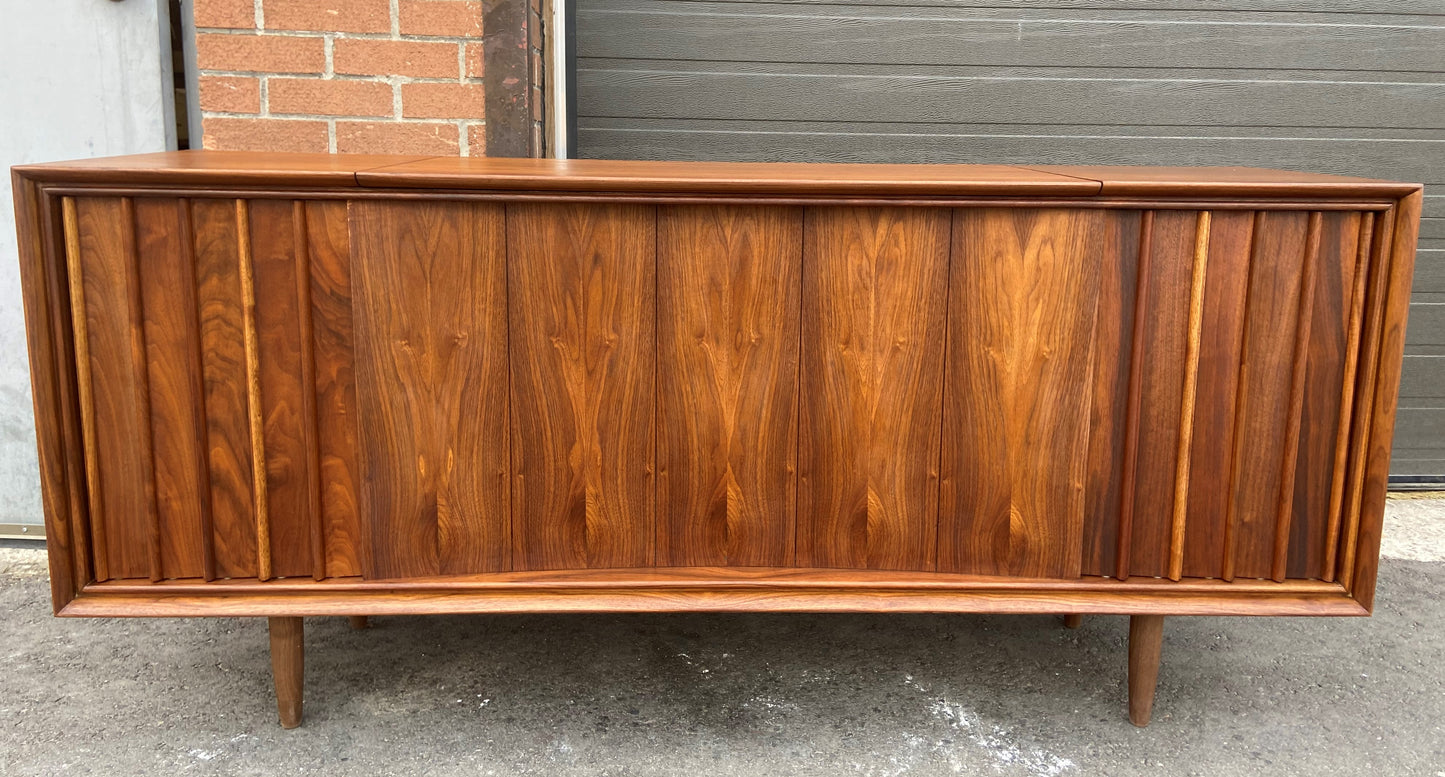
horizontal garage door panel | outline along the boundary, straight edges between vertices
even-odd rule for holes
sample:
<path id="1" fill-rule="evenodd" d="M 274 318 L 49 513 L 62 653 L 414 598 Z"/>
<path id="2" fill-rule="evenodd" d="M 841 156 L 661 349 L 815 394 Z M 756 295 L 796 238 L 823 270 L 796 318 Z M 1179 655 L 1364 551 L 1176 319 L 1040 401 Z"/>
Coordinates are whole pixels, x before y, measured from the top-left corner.
<path id="1" fill-rule="evenodd" d="M 1092 10 L 983 8 L 947 10 L 900 6 L 848 7 L 773 4 L 685 3 L 634 0 L 581 10 L 578 22 L 612 32 L 579 39 L 579 57 L 768 62 L 1014 66 L 1059 60 L 1075 67 L 1233 68 L 1246 61 L 1251 68 L 1418 71 L 1445 71 L 1445 52 L 1432 32 L 1413 26 L 1383 24 L 1367 15 L 1342 15 L 1312 23 L 1291 14 L 1207 12 L 1112 11 L 1105 20 Z"/>
<path id="2" fill-rule="evenodd" d="M 638 118 L 750 119 L 837 122 L 877 116 L 900 122 L 957 122 L 961 114 L 994 122 L 1044 124 L 1144 124 L 1189 126 L 1216 123 L 1221 115 L 1250 116 L 1253 126 L 1322 126 L 1428 128 L 1440 124 L 1441 105 L 1445 105 L 1445 84 L 1396 82 L 1388 84 L 1353 82 L 1210 78 L 1191 80 L 1151 77 L 1022 77 L 932 74 L 920 75 L 855 73 L 834 67 L 835 73 L 731 72 L 728 63 L 708 63 L 709 70 L 580 69 L 577 80 L 579 114 L 608 116 L 609 104 L 622 103 Z"/>

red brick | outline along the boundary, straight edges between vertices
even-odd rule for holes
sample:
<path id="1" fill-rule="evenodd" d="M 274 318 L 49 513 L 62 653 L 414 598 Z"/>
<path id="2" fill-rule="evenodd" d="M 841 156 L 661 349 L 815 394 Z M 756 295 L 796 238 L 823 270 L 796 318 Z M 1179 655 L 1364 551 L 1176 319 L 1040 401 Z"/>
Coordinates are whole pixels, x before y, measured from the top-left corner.
<path id="1" fill-rule="evenodd" d="M 456 78 L 459 74 L 457 43 L 363 39 L 339 39 L 334 42 L 333 61 L 335 72 L 344 74 L 446 78 Z"/>
<path id="2" fill-rule="evenodd" d="M 230 28 L 253 29 L 256 27 L 253 0 L 195 0 L 193 14 L 195 26 L 199 28 Z"/>
<path id="3" fill-rule="evenodd" d="M 338 32 L 385 33 L 391 31 L 389 0 L 263 0 L 263 15 L 266 29 Z"/>
<path id="4" fill-rule="evenodd" d="M 482 44 L 478 43 L 468 43 L 466 46 L 465 58 L 466 62 L 466 77 L 471 78 L 482 78 L 484 75 L 484 49 Z"/>
<path id="5" fill-rule="evenodd" d="M 214 111 L 238 113 L 260 113 L 260 96 L 259 79 L 251 77 L 211 76 L 200 76 L 199 81 L 199 107 L 204 111 Z"/>
<path id="6" fill-rule="evenodd" d="M 310 114 L 356 116 L 392 116 L 394 111 L 393 92 L 391 84 L 375 81 L 293 78 L 270 78 L 268 82 L 268 107 L 271 114 Z"/>
<path id="7" fill-rule="evenodd" d="M 262 118 L 204 118 L 203 123 L 203 147 L 208 149 L 264 151 L 327 152 L 329 147 L 326 122 Z"/>
<path id="8" fill-rule="evenodd" d="M 325 68 L 324 40 L 320 37 L 300 36 L 278 36 L 227 34 L 198 34 L 197 39 L 197 66 L 203 70 L 216 70 L 303 73 L 322 73 Z"/>
<path id="9" fill-rule="evenodd" d="M 481 36 L 483 13 L 481 3 L 468 0 L 402 0 L 399 10 L 399 30 L 404 35 L 421 35 L 458 37 Z"/>
<path id="10" fill-rule="evenodd" d="M 336 128 L 337 152 L 344 153 L 412 154 L 459 155 L 459 134 L 457 126 L 452 123 L 420 122 L 358 122 L 338 121 Z"/>
<path id="11" fill-rule="evenodd" d="M 468 123 L 468 150 L 469 156 L 478 157 L 482 157 L 486 156 L 486 126 L 484 122 L 478 122 L 476 123 Z"/>
<path id="12" fill-rule="evenodd" d="M 486 110 L 483 85 L 478 84 L 429 83 L 407 83 L 402 85 L 402 115 L 407 118 L 458 119 L 468 119 L 485 118 Z"/>

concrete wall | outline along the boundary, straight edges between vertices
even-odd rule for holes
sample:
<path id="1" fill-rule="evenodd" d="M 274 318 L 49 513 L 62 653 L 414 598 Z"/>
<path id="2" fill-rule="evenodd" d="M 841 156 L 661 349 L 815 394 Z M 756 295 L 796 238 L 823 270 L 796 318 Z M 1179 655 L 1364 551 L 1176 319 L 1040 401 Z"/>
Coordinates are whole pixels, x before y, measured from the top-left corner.
<path id="1" fill-rule="evenodd" d="M 0 26 L 0 164 L 6 172 L 0 185 L 0 358 L 0 524 L 39 524 L 42 520 L 27 353 L 8 167 L 21 163 L 165 150 L 171 113 L 168 103 L 169 53 L 169 41 L 162 36 L 163 9 L 156 0 L 103 1 L 99 0 L 67 0 L 53 3 L 6 2 L 4 24 Z"/>

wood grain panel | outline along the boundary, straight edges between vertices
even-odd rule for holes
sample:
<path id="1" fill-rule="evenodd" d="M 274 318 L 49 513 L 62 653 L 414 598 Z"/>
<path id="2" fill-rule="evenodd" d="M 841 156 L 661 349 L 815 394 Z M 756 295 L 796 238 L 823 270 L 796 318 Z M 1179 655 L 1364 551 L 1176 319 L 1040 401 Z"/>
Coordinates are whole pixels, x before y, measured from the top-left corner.
<path id="1" fill-rule="evenodd" d="M 89 418 L 82 417 L 95 455 L 88 465 L 92 470 L 92 522 L 103 525 L 106 570 L 111 578 L 150 578 L 153 558 L 151 552 L 153 492 L 148 493 L 150 463 L 148 446 L 138 446 L 143 436 L 149 441 L 148 418 L 140 411 L 143 400 L 143 364 L 137 364 L 131 337 L 140 312 L 133 308 L 140 292 L 134 286 L 135 243 L 130 203 L 121 198 L 83 198 L 74 201 L 80 283 L 82 291 L 91 403 Z"/>
<path id="2" fill-rule="evenodd" d="M 507 207 L 508 278 L 510 303 L 513 500 L 517 569 L 646 566 L 655 560 L 654 473 L 656 231 L 654 209 L 645 206 L 511 205 Z"/>
<path id="3" fill-rule="evenodd" d="M 502 206 L 449 202 L 425 203 L 359 202 L 352 204 L 352 284 L 355 312 L 357 402 L 359 413 L 361 519 L 369 536 L 368 577 L 399 577 L 507 570 L 511 545 L 507 488 L 507 432 L 508 424 L 504 226 Z"/>
<path id="4" fill-rule="evenodd" d="M 168 578 L 214 577 L 214 560 L 210 558 L 211 516 L 209 484 L 207 480 L 204 391 L 202 383 L 200 333 L 195 294 L 195 268 L 190 235 L 190 204 L 186 200 L 143 198 L 135 200 L 136 241 L 141 263 L 142 305 L 150 389 L 150 405 L 163 575 Z"/>
<path id="5" fill-rule="evenodd" d="M 1198 213 L 1189 211 L 1156 211 L 1149 244 L 1149 269 L 1143 332 L 1141 393 L 1131 529 L 1127 567 L 1130 575 L 1161 576 L 1168 573 L 1185 368 L 1190 293 Z"/>
<path id="6" fill-rule="evenodd" d="M 1287 433 L 1295 334 L 1297 326 L 1308 214 L 1297 212 L 1263 212 L 1258 215 L 1252 252 L 1242 362 L 1237 395 L 1237 423 L 1231 511 L 1227 528 L 1223 578 L 1271 576 L 1284 440 Z"/>
<path id="7" fill-rule="evenodd" d="M 803 286 L 798 559 L 803 566 L 925 570 L 935 568 L 944 341 L 951 213 L 945 210 L 870 208 L 810 208 L 806 214 Z"/>
<path id="8" fill-rule="evenodd" d="M 1101 280 L 1096 268 L 1104 262 L 1104 214 L 1099 211 L 977 209 L 955 211 L 949 291 L 949 325 L 944 387 L 942 469 L 939 503 L 939 571 L 1030 577 L 1072 577 L 1080 575 L 1094 348 L 1094 324 Z"/>
<path id="9" fill-rule="evenodd" d="M 256 300 L 256 328 L 263 428 L 267 516 L 270 532 L 272 574 L 281 578 L 313 574 L 311 495 L 315 486 L 310 453 L 315 433 L 314 421 L 305 412 L 309 403 L 305 395 L 314 389 L 303 383 L 303 342 L 311 333 L 302 329 L 298 295 L 298 263 L 304 262 L 304 224 L 296 224 L 294 201 L 257 199 L 249 203 L 250 240 Z"/>
<path id="10" fill-rule="evenodd" d="M 357 501 L 359 474 L 356 428 L 358 421 L 354 371 L 350 243 L 347 202 L 331 200 L 306 202 L 306 226 L 310 271 L 318 445 L 320 462 L 319 479 L 321 520 L 323 528 L 326 576 L 338 577 L 361 575 L 365 536 L 361 524 Z"/>
<path id="11" fill-rule="evenodd" d="M 673 207 L 659 209 L 657 230 L 658 466 L 658 563 L 664 565 L 786 566 L 792 563 L 795 536 L 800 273 L 802 257 L 802 210 L 794 208 L 726 207 Z"/>
<path id="12" fill-rule="evenodd" d="M 1082 574 L 1114 576 L 1116 570 L 1122 469 L 1132 336 L 1134 320 L 1141 215 L 1139 211 L 1110 211 L 1103 223 L 1102 248 L 1098 259 L 1099 289 L 1094 337 L 1094 365 L 1090 395 L 1088 465 L 1085 484 L 1085 507 L 1082 543 Z"/>
<path id="13" fill-rule="evenodd" d="M 234 201 L 198 198 L 191 203 L 195 260 L 207 444 L 207 460 L 212 511 L 215 562 L 217 577 L 254 577 L 257 573 L 257 540 L 253 509 L 251 451 L 236 214 Z"/>
<path id="14" fill-rule="evenodd" d="M 1232 473 L 1235 400 L 1238 378 L 1255 214 L 1247 211 L 1217 211 L 1211 213 L 1207 271 L 1205 281 L 1203 317 L 1200 336 L 1199 367 L 1190 460 L 1191 487 L 1186 512 L 1182 574 L 1186 577 L 1218 578 L 1222 573 L 1225 521 L 1229 511 L 1229 484 Z"/>
<path id="15" fill-rule="evenodd" d="M 1321 213 L 1321 233 L 1312 288 L 1303 291 L 1314 296 L 1306 355 L 1306 370 L 1287 550 L 1287 576 L 1294 578 L 1324 578 L 1325 572 L 1326 542 L 1336 467 L 1336 450 L 1349 344 L 1347 340 L 1358 255 L 1361 218 L 1359 213 Z"/>

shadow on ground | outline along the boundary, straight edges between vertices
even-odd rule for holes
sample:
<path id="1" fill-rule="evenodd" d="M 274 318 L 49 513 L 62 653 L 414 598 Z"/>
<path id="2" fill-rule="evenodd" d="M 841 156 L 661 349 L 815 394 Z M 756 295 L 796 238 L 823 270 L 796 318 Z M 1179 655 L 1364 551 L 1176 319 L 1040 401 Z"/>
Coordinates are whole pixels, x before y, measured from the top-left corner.
<path id="1" fill-rule="evenodd" d="M 1058 618 L 1033 616 L 885 615 L 650 615 L 383 617 L 368 631 L 352 632 L 343 618 L 307 618 L 306 723 L 290 733 L 276 727 L 262 619 L 150 620 L 53 620 L 43 575 L 0 576 L 0 775 L 76 774 L 619 775 L 1232 774 L 1445 775 L 1445 563 L 1383 561 L 1377 613 L 1371 619 L 1173 618 L 1166 623 L 1164 660 L 1153 726 L 1135 730 L 1124 715 L 1126 617 L 1089 617 L 1078 631 L 1063 630 Z"/>

